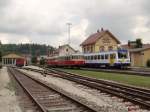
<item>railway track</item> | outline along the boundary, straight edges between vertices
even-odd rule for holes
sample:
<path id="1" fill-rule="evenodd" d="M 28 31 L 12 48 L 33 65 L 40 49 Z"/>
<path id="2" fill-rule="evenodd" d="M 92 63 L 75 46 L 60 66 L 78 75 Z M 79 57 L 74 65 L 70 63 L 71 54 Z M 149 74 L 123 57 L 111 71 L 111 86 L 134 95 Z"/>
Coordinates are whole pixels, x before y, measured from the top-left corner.
<path id="1" fill-rule="evenodd" d="M 149 89 L 145 89 L 131 86 L 121 84 L 107 81 L 103 80 L 96 79 L 83 76 L 67 72 L 65 72 L 61 70 L 51 69 L 47 69 L 46 72 L 48 74 L 63 78 L 69 80 L 85 85 L 89 87 L 97 89 L 110 94 L 124 99 L 125 101 L 129 101 L 135 104 L 135 105 L 139 105 L 142 109 L 143 108 L 150 110 L 150 91 Z M 43 71 L 40 70 L 30 69 L 31 70 L 42 73 Z"/>
<path id="2" fill-rule="evenodd" d="M 34 103 L 35 104 L 33 108 L 37 107 L 37 108 L 36 112 L 82 112 L 96 112 L 96 111 L 87 106 L 76 101 L 67 96 L 63 95 L 64 94 L 50 88 L 46 85 L 41 82 L 38 81 L 32 78 L 17 70 L 13 68 L 9 68 L 9 72 L 13 75 L 16 80 L 21 86 L 28 95 L 30 98 Z"/>

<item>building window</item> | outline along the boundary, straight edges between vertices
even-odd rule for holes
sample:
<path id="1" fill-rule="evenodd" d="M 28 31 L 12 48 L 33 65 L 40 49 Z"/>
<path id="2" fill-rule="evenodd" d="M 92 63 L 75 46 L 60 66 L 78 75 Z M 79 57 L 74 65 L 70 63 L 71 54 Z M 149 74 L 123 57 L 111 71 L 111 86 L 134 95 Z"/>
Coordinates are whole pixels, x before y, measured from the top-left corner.
<path id="1" fill-rule="evenodd" d="M 99 51 L 104 51 L 104 46 L 100 46 Z"/>
<path id="2" fill-rule="evenodd" d="M 66 52 L 68 52 L 68 49 L 66 49 Z"/>
<path id="3" fill-rule="evenodd" d="M 113 50 L 113 47 L 111 46 L 109 46 L 108 50 L 109 48 L 109 51 Z"/>
<path id="4" fill-rule="evenodd" d="M 91 45 L 91 52 L 93 52 L 93 47 Z"/>
<path id="5" fill-rule="evenodd" d="M 86 52 L 86 48 L 84 48 L 84 54 Z"/>
<path id="6" fill-rule="evenodd" d="M 88 48 L 87 46 L 87 52 L 91 51 L 90 50 L 89 46 Z"/>

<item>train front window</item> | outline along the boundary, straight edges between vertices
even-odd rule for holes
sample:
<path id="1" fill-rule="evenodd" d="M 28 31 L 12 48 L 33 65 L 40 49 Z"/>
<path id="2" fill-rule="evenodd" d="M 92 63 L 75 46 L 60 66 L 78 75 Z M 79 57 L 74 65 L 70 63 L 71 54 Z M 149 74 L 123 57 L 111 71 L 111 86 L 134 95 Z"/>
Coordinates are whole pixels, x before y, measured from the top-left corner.
<path id="1" fill-rule="evenodd" d="M 112 54 L 110 54 L 110 59 L 115 59 L 116 58 L 116 54 L 114 53 Z"/>
<path id="2" fill-rule="evenodd" d="M 126 58 L 127 58 L 128 54 L 127 51 L 119 51 L 118 53 L 118 57 L 119 59 Z"/>

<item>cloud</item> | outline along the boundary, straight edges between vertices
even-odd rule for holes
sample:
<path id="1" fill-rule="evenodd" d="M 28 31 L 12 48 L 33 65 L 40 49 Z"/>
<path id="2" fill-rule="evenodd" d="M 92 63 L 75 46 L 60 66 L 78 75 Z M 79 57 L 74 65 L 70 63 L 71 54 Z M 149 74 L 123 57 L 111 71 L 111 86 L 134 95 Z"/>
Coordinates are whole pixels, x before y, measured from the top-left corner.
<path id="1" fill-rule="evenodd" d="M 95 32 L 102 27 L 109 30 L 123 43 L 127 42 L 129 40 L 133 40 L 136 38 L 142 38 L 144 42 L 149 41 L 150 43 L 149 35 L 150 37 L 150 1 L 148 0 L 104 0 L 106 1 L 98 0 L 54 0 L 56 1 L 50 0 L 5 0 L 0 2 L 0 15 L 1 13 L 0 22 L 0 38 L 3 43 L 7 43 L 12 42 L 16 43 L 23 42 L 28 42 L 30 41 L 36 43 L 49 44 L 54 46 L 58 46 L 63 44 L 68 43 L 67 28 L 66 22 L 72 22 L 71 33 L 71 45 L 74 47 L 79 49 L 80 43 L 91 34 Z"/>

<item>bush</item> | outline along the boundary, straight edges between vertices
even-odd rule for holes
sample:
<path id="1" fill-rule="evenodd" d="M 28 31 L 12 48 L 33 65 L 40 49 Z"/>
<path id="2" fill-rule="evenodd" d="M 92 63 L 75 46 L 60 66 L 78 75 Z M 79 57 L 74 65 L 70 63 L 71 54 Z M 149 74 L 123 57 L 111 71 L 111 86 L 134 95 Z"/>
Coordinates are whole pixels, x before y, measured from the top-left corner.
<path id="1" fill-rule="evenodd" d="M 37 57 L 32 57 L 31 61 L 33 65 L 34 64 L 37 64 L 38 60 L 37 62 Z"/>
<path id="2" fill-rule="evenodd" d="M 44 58 L 41 58 L 40 63 L 40 65 L 45 65 L 45 63 L 46 63 Z"/>
<path id="3" fill-rule="evenodd" d="M 147 67 L 150 67 L 150 59 L 148 60 L 147 61 Z"/>

